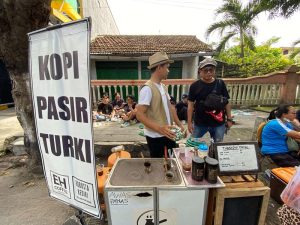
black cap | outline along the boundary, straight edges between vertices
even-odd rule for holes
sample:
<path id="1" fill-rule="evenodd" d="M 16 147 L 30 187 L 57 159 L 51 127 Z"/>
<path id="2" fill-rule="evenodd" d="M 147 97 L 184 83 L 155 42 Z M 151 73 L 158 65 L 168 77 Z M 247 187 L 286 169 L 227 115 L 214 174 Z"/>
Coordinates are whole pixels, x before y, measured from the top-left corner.
<path id="1" fill-rule="evenodd" d="M 188 94 L 183 94 L 181 98 L 181 99 L 188 98 Z"/>

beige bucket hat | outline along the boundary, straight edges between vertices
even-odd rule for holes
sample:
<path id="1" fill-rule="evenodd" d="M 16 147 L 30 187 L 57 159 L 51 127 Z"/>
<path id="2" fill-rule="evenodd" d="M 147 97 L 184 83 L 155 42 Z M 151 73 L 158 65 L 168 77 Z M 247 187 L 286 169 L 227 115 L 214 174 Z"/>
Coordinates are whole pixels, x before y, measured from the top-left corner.
<path id="1" fill-rule="evenodd" d="M 149 66 L 146 68 L 150 69 L 154 68 L 156 66 L 167 63 L 173 63 L 174 61 L 175 60 L 170 60 L 165 52 L 158 52 L 149 57 Z"/>

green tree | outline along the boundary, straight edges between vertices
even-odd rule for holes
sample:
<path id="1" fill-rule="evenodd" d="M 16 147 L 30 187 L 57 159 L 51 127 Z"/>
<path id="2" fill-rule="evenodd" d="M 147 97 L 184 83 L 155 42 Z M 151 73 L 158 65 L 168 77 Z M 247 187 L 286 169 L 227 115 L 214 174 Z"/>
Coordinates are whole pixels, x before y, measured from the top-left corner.
<path id="1" fill-rule="evenodd" d="M 296 11 L 300 9 L 300 0 L 256 0 L 255 2 L 260 4 L 263 9 L 270 12 L 270 16 L 271 18 L 273 17 L 282 16 L 287 18 L 294 14 Z"/>
<path id="2" fill-rule="evenodd" d="M 11 79 L 13 83 L 13 88 L 12 93 L 15 104 L 16 113 L 19 121 L 24 130 L 26 139 L 25 146 L 30 157 L 29 166 L 32 172 L 42 172 L 41 159 L 37 144 L 31 96 L 31 91 L 29 78 L 28 59 L 28 51 L 29 45 L 27 33 L 45 27 L 49 23 L 50 7 L 51 0 L 0 0 L 0 57 L 5 63 Z"/>
<path id="3" fill-rule="evenodd" d="M 224 49 L 227 42 L 232 38 L 238 36 L 240 44 L 240 55 L 243 59 L 245 55 L 244 52 L 245 45 L 251 49 L 254 49 L 255 44 L 254 37 L 257 32 L 257 28 L 253 24 L 255 19 L 261 11 L 260 5 L 251 2 L 244 6 L 243 6 L 241 1 L 237 0 L 225 0 L 225 3 L 221 7 L 216 10 L 216 15 L 220 15 L 223 16 L 222 20 L 211 25 L 209 27 L 206 32 L 207 37 L 215 31 L 219 31 L 219 33 L 222 38 L 216 50 L 219 52 Z M 226 31 L 225 35 L 222 34 Z"/>
<path id="4" fill-rule="evenodd" d="M 236 46 L 232 47 L 225 51 L 221 52 L 217 59 L 218 59 L 229 64 L 229 65 L 233 65 L 234 71 L 230 71 L 229 73 L 225 71 L 225 76 L 239 76 L 243 77 L 256 76 L 262 75 L 281 70 L 288 66 L 293 64 L 293 61 L 283 55 L 280 48 L 273 48 L 270 46 L 278 40 L 278 38 L 272 38 L 261 46 L 257 46 L 254 51 L 247 47 L 245 49 L 245 56 L 243 61 L 239 55 L 240 50 L 240 46 Z"/>

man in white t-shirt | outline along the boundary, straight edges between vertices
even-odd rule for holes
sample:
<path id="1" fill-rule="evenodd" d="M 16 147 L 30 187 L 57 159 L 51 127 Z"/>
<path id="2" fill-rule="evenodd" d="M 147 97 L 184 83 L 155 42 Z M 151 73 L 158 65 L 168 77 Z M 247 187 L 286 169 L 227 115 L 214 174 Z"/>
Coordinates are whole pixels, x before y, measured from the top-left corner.
<path id="1" fill-rule="evenodd" d="M 157 158 L 163 157 L 164 153 L 164 148 L 171 149 L 177 146 L 175 141 L 176 135 L 171 130 L 174 121 L 183 131 L 184 129 L 177 116 L 175 108 L 170 102 L 170 98 L 165 85 L 160 82 L 166 79 L 169 72 L 169 65 L 175 61 L 169 59 L 166 53 L 162 52 L 158 52 L 149 57 L 149 65 L 148 67 L 151 71 L 151 77 L 142 88 L 139 95 L 139 102 L 137 108 L 137 113 L 136 115 L 138 120 L 145 125 L 145 131 L 144 131 L 150 152 L 150 157 Z"/>

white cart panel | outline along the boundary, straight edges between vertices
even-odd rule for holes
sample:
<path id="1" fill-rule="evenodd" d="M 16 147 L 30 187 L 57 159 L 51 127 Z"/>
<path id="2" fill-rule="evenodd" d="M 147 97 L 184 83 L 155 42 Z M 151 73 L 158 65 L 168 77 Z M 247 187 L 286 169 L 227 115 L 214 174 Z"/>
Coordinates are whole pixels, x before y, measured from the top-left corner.
<path id="1" fill-rule="evenodd" d="M 208 192 L 207 189 L 167 189 L 158 189 L 158 193 L 159 199 L 158 198 L 159 206 L 159 218 L 160 224 L 165 225 L 181 225 L 185 224 L 192 225 L 198 225 L 205 224 L 206 213 Z"/>
<path id="2" fill-rule="evenodd" d="M 135 224 L 140 225 L 145 225 L 147 219 L 154 221 L 154 193 L 152 188 L 147 189 L 137 190 L 132 191 L 120 190 L 107 191 L 107 195 L 108 203 L 109 207 L 108 212 L 110 214 L 109 219 L 110 219 L 109 224 L 112 225 L 131 225 Z M 149 193 L 151 196 L 144 196 L 145 193 Z"/>

